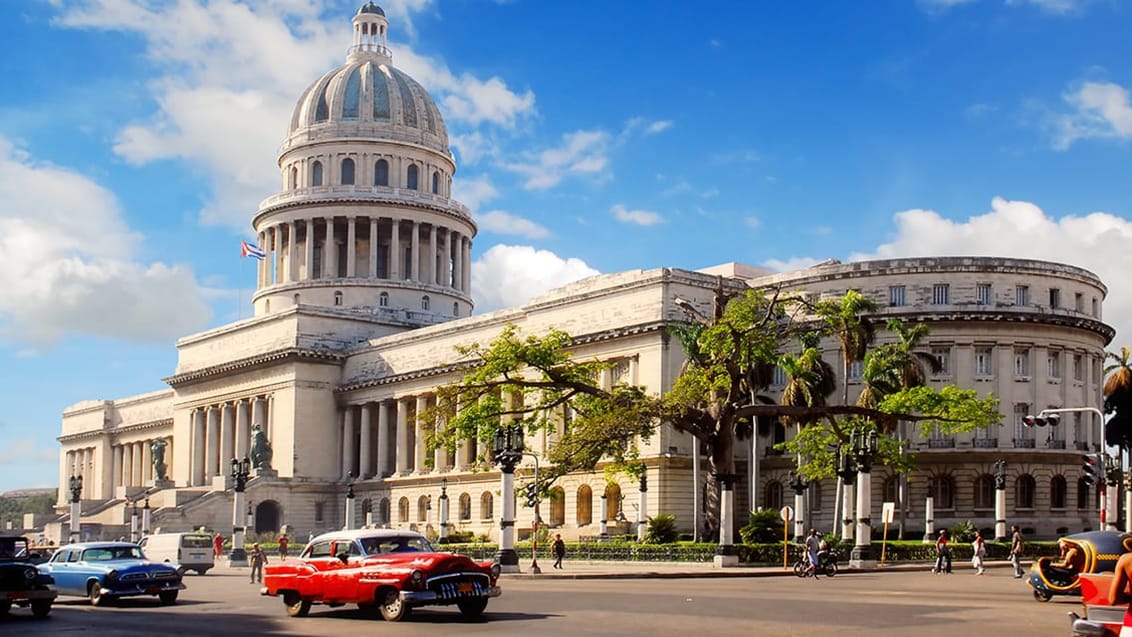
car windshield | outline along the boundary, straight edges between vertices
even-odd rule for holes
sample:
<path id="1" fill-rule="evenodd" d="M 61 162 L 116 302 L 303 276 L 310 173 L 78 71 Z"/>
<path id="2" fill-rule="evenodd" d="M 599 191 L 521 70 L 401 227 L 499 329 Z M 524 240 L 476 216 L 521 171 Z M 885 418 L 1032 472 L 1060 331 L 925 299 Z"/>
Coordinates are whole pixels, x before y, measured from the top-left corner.
<path id="1" fill-rule="evenodd" d="M 122 547 L 106 547 L 86 549 L 83 553 L 82 559 L 86 561 L 104 561 L 130 559 L 145 559 L 140 549 L 136 547 L 126 546 Z"/>
<path id="2" fill-rule="evenodd" d="M 185 536 L 182 540 L 182 547 L 188 549 L 209 549 L 213 548 L 213 539 L 207 536 Z"/>
<path id="3" fill-rule="evenodd" d="M 360 541 L 367 555 L 373 555 L 391 553 L 416 552 L 433 552 L 432 548 L 423 537 L 412 535 L 395 536 L 364 538 Z"/>

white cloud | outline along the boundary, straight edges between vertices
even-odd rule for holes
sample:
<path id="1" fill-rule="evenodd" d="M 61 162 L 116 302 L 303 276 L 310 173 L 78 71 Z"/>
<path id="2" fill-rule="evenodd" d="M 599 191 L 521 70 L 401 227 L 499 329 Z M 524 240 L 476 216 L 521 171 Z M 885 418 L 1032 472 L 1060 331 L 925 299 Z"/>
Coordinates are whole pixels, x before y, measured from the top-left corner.
<path id="1" fill-rule="evenodd" d="M 525 177 L 524 187 L 529 190 L 545 190 L 555 186 L 568 176 L 593 174 L 603 171 L 608 162 L 609 135 L 603 131 L 591 130 L 564 134 L 560 146 L 533 153 L 527 153 L 522 160 L 503 164 L 503 168 Z"/>
<path id="2" fill-rule="evenodd" d="M 643 226 L 651 226 L 663 223 L 663 219 L 661 215 L 655 212 L 644 210 L 631 210 L 620 204 L 611 207 L 611 211 L 616 219 L 624 223 L 628 223 Z"/>
<path id="3" fill-rule="evenodd" d="M 481 159 L 495 157 L 501 153 L 495 141 L 478 130 L 460 134 L 450 134 L 449 139 L 450 144 L 454 149 L 458 159 L 458 163 L 465 166 L 477 165 Z"/>
<path id="4" fill-rule="evenodd" d="M 480 229 L 498 234 L 519 236 L 530 239 L 540 239 L 550 236 L 550 232 L 544 227 L 530 220 L 496 209 L 477 216 L 476 220 Z"/>
<path id="5" fill-rule="evenodd" d="M 22 438 L 8 438 L 4 447 L 0 449 L 0 464 L 28 464 L 57 463 L 59 459 L 59 451 L 55 446 L 41 447 L 35 439 L 26 437 Z"/>
<path id="6" fill-rule="evenodd" d="M 472 286 L 478 314 L 523 304 L 531 299 L 549 290 L 586 277 L 600 273 L 578 258 L 562 258 L 552 252 L 527 246 L 511 246 L 500 244 L 490 247 L 472 266 Z"/>
<path id="7" fill-rule="evenodd" d="M 1007 6 L 1036 6 L 1042 11 L 1047 13 L 1062 14 L 1073 13 L 1079 11 L 1087 0 L 1006 0 Z"/>
<path id="8" fill-rule="evenodd" d="M 762 224 L 761 220 L 757 216 L 749 215 L 743 217 L 743 223 L 750 229 L 755 229 L 759 228 Z"/>
<path id="9" fill-rule="evenodd" d="M 206 325 L 211 315 L 191 271 L 184 267 L 143 261 L 138 255 L 144 239 L 125 226 L 116 197 L 86 177 L 62 167 L 38 163 L 0 137 L 0 229 L 0 249 L 5 267 L 0 270 L 0 323 L 5 339 L 45 347 L 73 332 L 135 340 L 168 340 Z"/>
<path id="10" fill-rule="evenodd" d="M 1132 103 L 1127 89 L 1115 83 L 1085 82 L 1077 89 L 1063 95 L 1064 101 L 1073 108 L 1072 112 L 1055 118 L 1055 148 L 1066 149 L 1079 139 L 1102 138 L 1132 139 Z"/>
<path id="11" fill-rule="evenodd" d="M 473 211 L 478 210 L 485 202 L 498 198 L 499 194 L 488 176 L 478 176 L 478 177 L 453 180 L 453 198 L 467 206 Z"/>
<path id="12" fill-rule="evenodd" d="M 712 162 L 718 164 L 729 164 L 752 163 L 760 161 L 761 157 L 755 151 L 747 149 L 718 153 L 711 157 Z"/>

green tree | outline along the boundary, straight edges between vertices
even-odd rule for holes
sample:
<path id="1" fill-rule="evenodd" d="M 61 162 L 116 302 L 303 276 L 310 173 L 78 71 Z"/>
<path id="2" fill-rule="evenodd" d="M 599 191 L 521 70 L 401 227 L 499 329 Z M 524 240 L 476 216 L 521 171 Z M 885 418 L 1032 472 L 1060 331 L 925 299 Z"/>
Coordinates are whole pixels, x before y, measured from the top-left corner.
<path id="1" fill-rule="evenodd" d="M 1106 352 L 1105 360 L 1110 362 L 1103 368 L 1106 378 L 1103 386 L 1104 402 L 1104 412 L 1112 415 L 1105 427 L 1105 440 L 1106 444 L 1124 449 L 1132 446 L 1132 367 L 1129 360 L 1132 352 L 1127 346 L 1122 346 L 1119 354 Z"/>

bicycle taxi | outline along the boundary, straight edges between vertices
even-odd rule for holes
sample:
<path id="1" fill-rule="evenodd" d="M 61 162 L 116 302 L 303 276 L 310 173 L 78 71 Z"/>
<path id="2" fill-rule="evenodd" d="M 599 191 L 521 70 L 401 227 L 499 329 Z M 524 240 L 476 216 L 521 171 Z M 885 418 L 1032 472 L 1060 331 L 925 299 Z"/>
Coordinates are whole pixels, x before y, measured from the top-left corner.
<path id="1" fill-rule="evenodd" d="M 1053 567 L 1054 558 L 1046 557 L 1039 558 L 1033 563 L 1027 582 L 1033 589 L 1034 598 L 1039 601 L 1046 602 L 1056 595 L 1082 595 L 1081 586 L 1081 574 L 1111 573 L 1114 569 L 1118 558 L 1124 553 L 1132 551 L 1132 535 L 1116 531 L 1091 531 L 1060 538 L 1077 549 L 1071 564 L 1066 568 Z"/>

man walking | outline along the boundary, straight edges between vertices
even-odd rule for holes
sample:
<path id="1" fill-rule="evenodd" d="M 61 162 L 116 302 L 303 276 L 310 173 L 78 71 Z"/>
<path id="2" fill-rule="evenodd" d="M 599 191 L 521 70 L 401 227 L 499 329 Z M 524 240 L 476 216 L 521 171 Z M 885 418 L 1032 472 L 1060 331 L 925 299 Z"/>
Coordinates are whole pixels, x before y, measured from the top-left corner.
<path id="1" fill-rule="evenodd" d="M 1014 578 L 1021 578 L 1025 575 L 1021 565 L 1021 557 L 1024 550 L 1024 539 L 1017 526 L 1013 524 L 1011 528 L 1012 534 L 1010 558 L 1014 569 Z"/>
<path id="2" fill-rule="evenodd" d="M 808 572 L 814 575 L 815 580 L 818 580 L 819 553 L 821 549 L 821 538 L 816 530 L 811 528 L 808 536 L 805 540 L 805 545 L 810 564 L 808 570 Z"/>
<path id="3" fill-rule="evenodd" d="M 288 556 L 289 538 L 284 534 L 278 538 L 278 544 L 279 554 L 280 558 L 285 560 Z"/>
<path id="4" fill-rule="evenodd" d="M 556 534 L 556 538 L 552 545 L 552 551 L 555 557 L 555 560 L 553 564 L 553 568 L 562 569 L 562 560 L 566 552 L 565 544 L 560 534 Z"/>
<path id="5" fill-rule="evenodd" d="M 263 566 L 268 562 L 267 555 L 261 547 L 259 543 L 254 543 L 251 551 L 249 555 L 249 562 L 251 567 L 250 576 L 250 582 L 254 583 L 258 581 L 262 584 L 263 576 Z"/>

